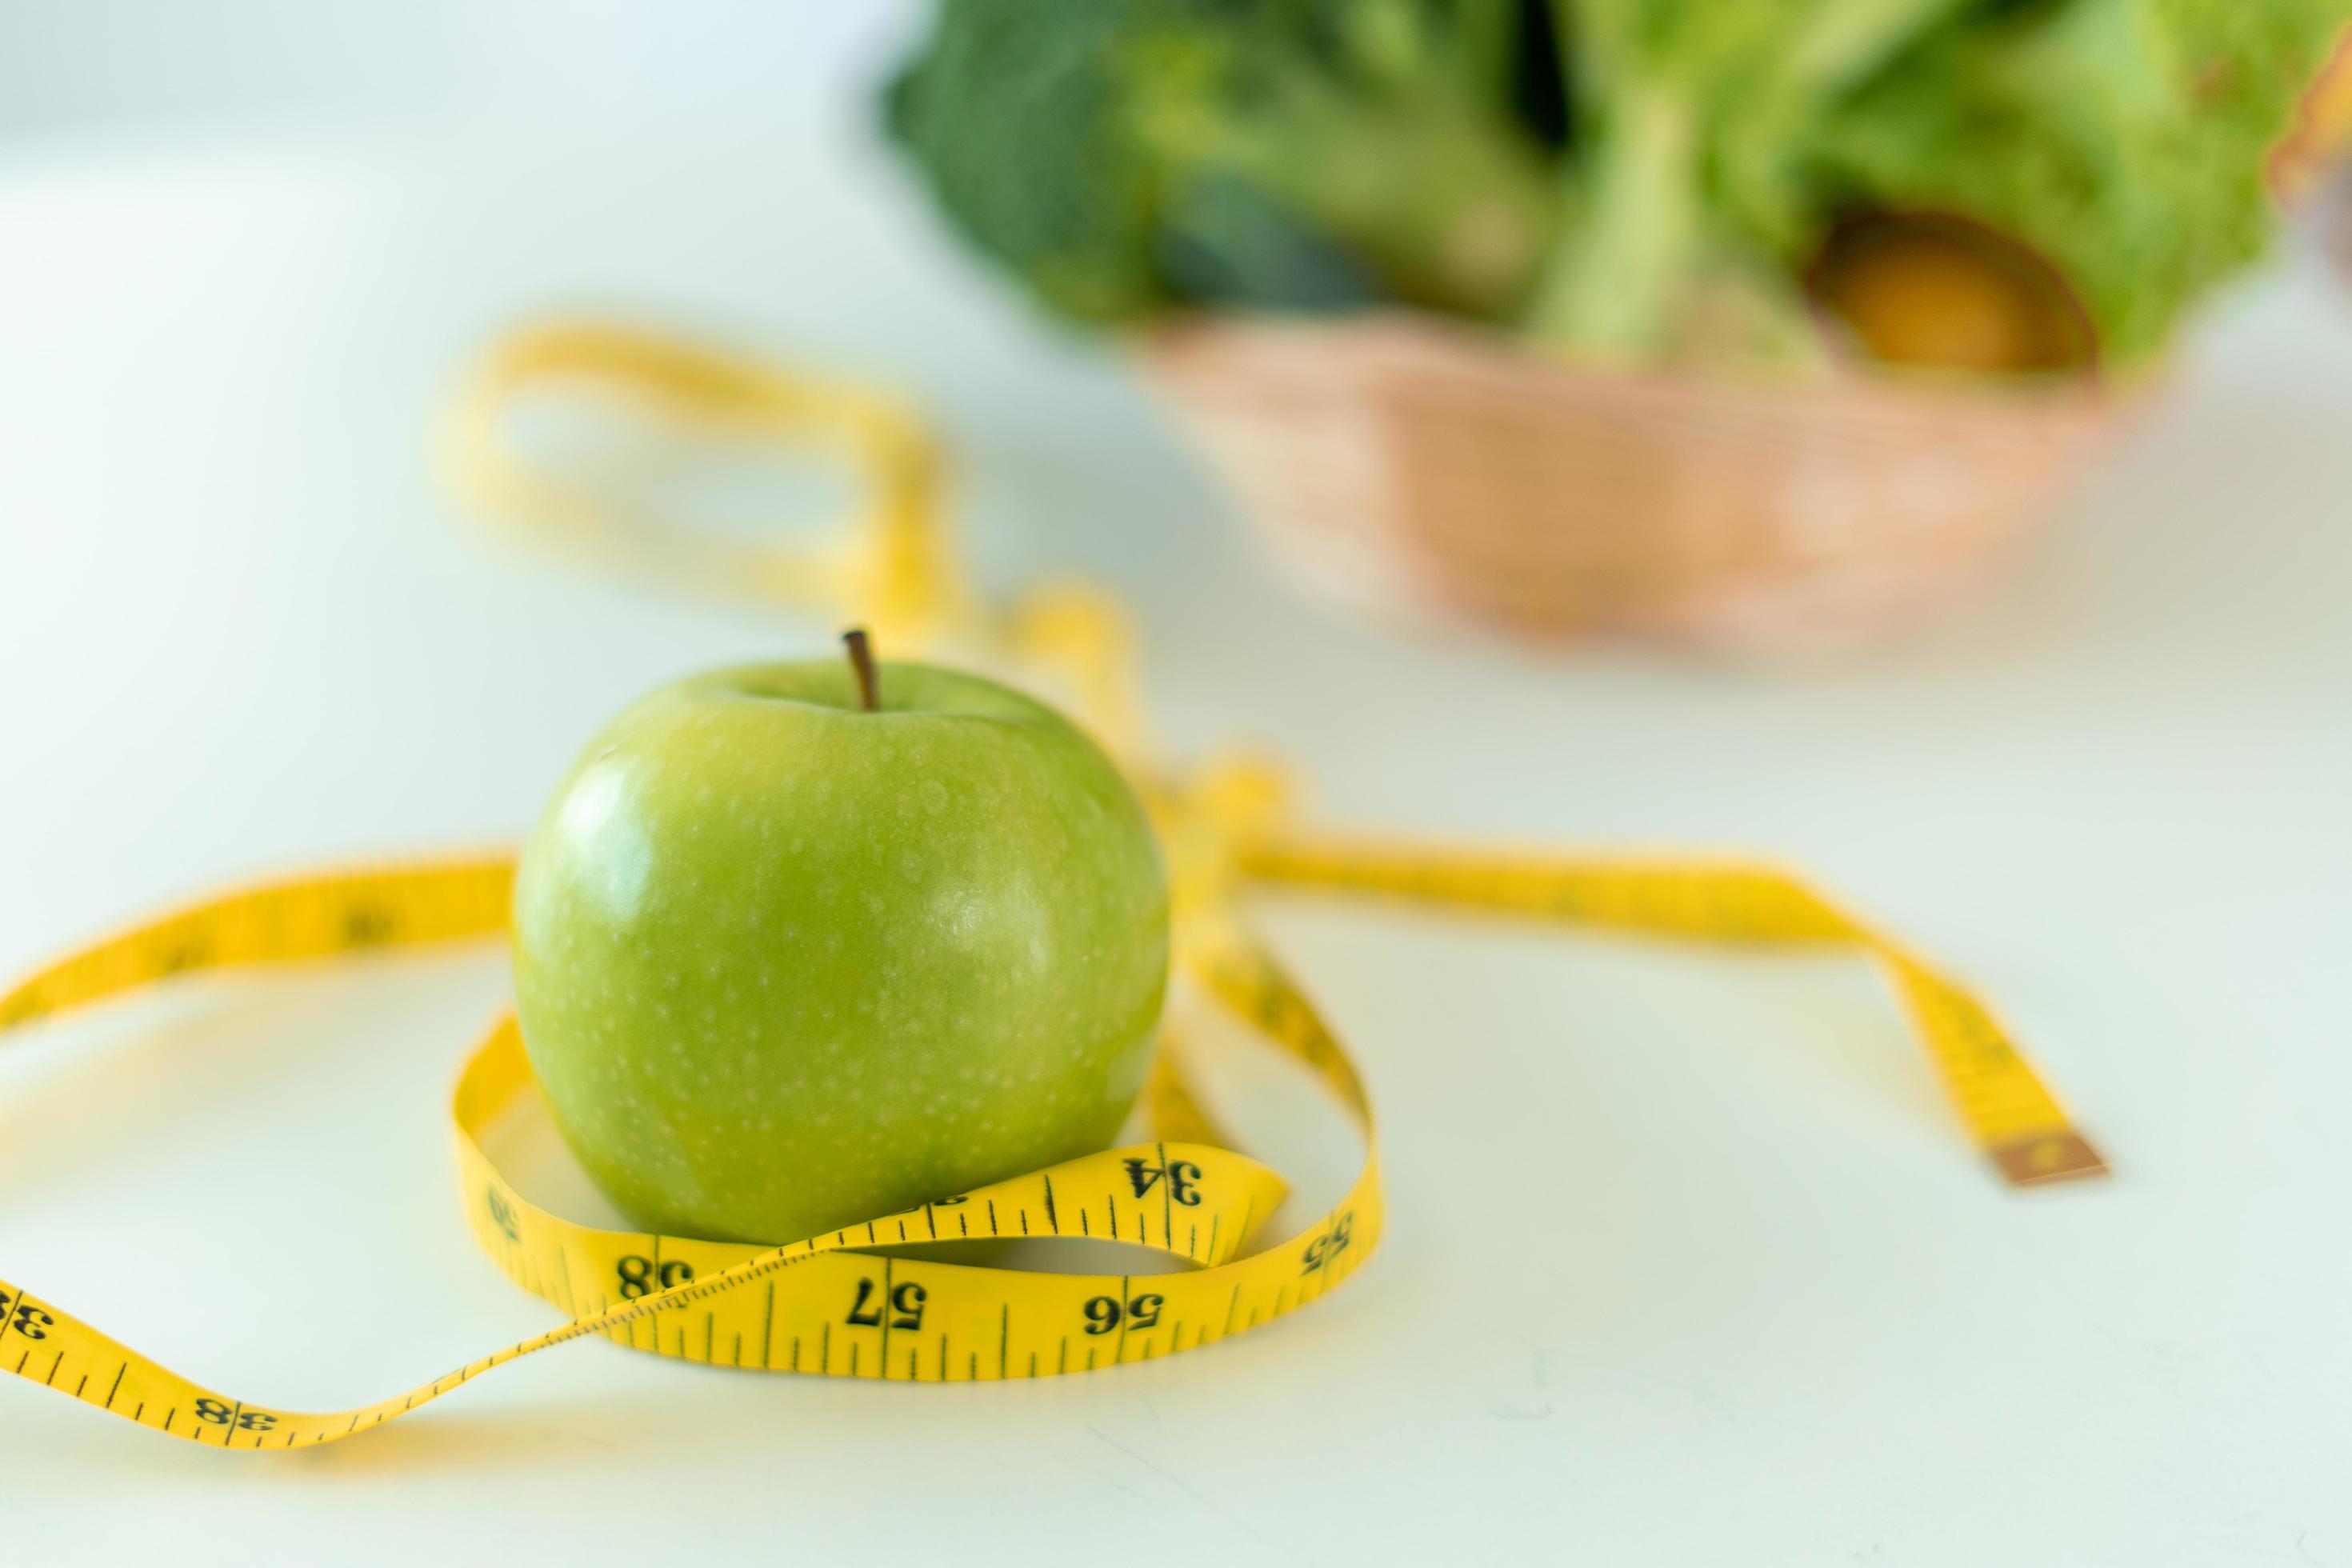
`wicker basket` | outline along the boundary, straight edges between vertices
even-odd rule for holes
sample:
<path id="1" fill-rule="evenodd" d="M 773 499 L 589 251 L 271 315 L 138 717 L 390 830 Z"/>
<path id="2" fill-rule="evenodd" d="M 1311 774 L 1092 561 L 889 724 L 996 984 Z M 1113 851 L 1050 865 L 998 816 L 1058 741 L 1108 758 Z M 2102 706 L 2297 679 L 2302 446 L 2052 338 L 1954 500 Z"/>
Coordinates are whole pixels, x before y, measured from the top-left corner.
<path id="1" fill-rule="evenodd" d="M 1466 331 L 1405 315 L 1317 322 L 1211 318 L 1157 334 L 1141 350 L 1151 377 L 1240 497 L 1272 552 L 1314 590 L 1387 618 L 1500 630 L 1541 641 L 1602 636 L 1748 650 L 1835 647 L 1909 624 L 1979 581 L 2104 446 L 2118 422 L 2117 403 L 2085 383 L 2043 392 L 1992 391 L 1857 377 L 1788 388 L 1567 367 Z"/>

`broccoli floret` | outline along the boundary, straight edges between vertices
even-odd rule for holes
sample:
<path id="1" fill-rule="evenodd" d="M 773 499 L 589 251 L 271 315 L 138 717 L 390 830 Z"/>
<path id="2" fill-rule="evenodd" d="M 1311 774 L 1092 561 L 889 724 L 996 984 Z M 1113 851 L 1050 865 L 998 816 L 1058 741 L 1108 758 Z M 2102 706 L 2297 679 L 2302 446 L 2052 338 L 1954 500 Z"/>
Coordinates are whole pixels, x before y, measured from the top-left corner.
<path id="1" fill-rule="evenodd" d="M 1188 25 L 1145 38 L 1130 58 L 1142 133 L 1162 160 L 1171 238 L 1198 241 L 1240 190 L 1254 194 L 1255 206 L 1292 215 L 1294 231 L 1326 242 L 1317 264 L 1328 276 L 1333 253 L 1382 298 L 1466 315 L 1504 314 L 1524 294 L 1555 228 L 1558 196 L 1552 153 L 1517 116 L 1513 94 L 1528 13 L 1511 0 L 1196 0 L 1186 7 Z"/>
<path id="2" fill-rule="evenodd" d="M 935 196 L 973 242 L 1010 268 L 1054 308 L 1078 320 L 1121 322 L 1149 314 L 1169 300 L 1155 263 L 1160 205 L 1151 156 L 1133 134 L 1132 101 L 1122 67 L 1124 50 L 1139 34 L 1161 24 L 1171 8 L 1164 0 L 952 0 L 942 5 L 929 43 L 892 83 L 885 99 L 887 129 L 929 176 Z"/>
<path id="3" fill-rule="evenodd" d="M 1128 321 L 1187 300 L 1314 310 L 1390 299 L 1466 314 L 1500 315 L 1522 294 L 1552 234 L 1557 195 L 1549 150 L 1526 117 L 1546 111 L 1521 77 L 1530 8 L 1520 0 L 1098 0 L 1048 5 L 1031 0 L 945 0 L 930 43 L 889 92 L 889 126 L 966 234 L 1064 313 L 1092 321 Z"/>

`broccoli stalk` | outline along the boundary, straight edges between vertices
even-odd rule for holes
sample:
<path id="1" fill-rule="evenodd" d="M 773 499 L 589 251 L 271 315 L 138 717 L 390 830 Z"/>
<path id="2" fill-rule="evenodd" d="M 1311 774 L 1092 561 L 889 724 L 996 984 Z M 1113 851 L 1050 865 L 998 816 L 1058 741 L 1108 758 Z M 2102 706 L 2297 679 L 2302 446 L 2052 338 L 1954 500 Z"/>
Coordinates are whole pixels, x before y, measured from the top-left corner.
<path id="1" fill-rule="evenodd" d="M 1550 0 L 1573 101 L 1589 106 L 1567 174 L 1570 214 L 1528 312 L 1526 330 L 1551 346 L 1596 358 L 1655 359 L 1680 348 L 1703 299 L 1736 289 L 1744 303 L 1743 350 L 1755 358 L 1800 357 L 1811 342 L 1801 300 L 1779 252 L 1803 229 L 1803 197 L 1785 156 L 1805 118 L 1962 4 L 1965 0 L 1809 0 L 1780 5 L 1646 0 Z"/>

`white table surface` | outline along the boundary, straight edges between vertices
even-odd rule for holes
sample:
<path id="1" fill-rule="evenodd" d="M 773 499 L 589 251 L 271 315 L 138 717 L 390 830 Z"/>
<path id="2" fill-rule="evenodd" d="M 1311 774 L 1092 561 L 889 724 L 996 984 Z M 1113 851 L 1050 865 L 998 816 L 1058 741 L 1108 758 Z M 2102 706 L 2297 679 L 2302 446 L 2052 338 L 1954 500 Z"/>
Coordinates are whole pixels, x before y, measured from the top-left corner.
<path id="1" fill-rule="evenodd" d="M 1438 1562 L 1981 1564 L 2352 1563 L 2347 942 L 2352 297 L 2294 258 L 2210 323 L 2172 399 L 1985 605 L 1871 660 L 1759 672 L 1612 653 L 1544 665 L 1475 649 L 1417 647 L 1297 610 L 1259 574 L 1233 516 L 1115 363 L 1057 341 L 957 265 L 871 151 L 817 116 L 803 132 L 746 142 L 547 133 L 146 138 L 0 148 L 0 970 L 216 881 L 319 859 L 511 838 L 579 742 L 636 690 L 713 661 L 816 648 L 829 628 L 568 572 L 479 536 L 425 463 L 429 416 L 465 354 L 498 326 L 553 304 L 629 306 L 914 388 L 954 432 L 963 515 L 997 581 L 1052 564 L 1098 574 L 1142 606 L 1157 713 L 1179 744 L 1278 744 L 1329 821 L 1566 841 L 1738 846 L 1803 866 L 1986 987 L 2117 1163 L 2113 1183 L 2013 1195 L 1971 1159 L 1874 978 L 1843 961 L 1775 962 L 1291 904 L 1271 924 L 1362 1057 L 1385 1121 L 1392 1225 L 1378 1259 L 1313 1311 L 1208 1352 L 1070 1381 L 948 1388 L 725 1375 L 586 1343 L 523 1363 L 362 1442 L 240 1461 L 158 1439 L 16 1380 L 0 1381 L 0 1551 L 44 1563 L 110 1562 L 136 1544 L 237 1561 L 648 1562 L 656 1555 L 820 1563 Z M 179 1368 L 262 1401 L 324 1408 L 381 1396 L 551 1321 L 478 1257 L 457 1221 L 441 1104 L 460 1047 L 505 994 L 499 958 L 482 952 L 226 984 L 39 1032 L 0 1060 L 0 1269 Z"/>

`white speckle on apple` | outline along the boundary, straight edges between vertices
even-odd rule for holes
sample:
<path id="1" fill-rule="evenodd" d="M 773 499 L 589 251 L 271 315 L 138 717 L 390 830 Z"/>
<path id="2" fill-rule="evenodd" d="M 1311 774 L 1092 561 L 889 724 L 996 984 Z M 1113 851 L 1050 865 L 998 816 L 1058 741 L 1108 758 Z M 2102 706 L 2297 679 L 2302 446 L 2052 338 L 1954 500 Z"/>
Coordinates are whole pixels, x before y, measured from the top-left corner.
<path id="1" fill-rule="evenodd" d="M 584 858 L 579 868 L 579 891 L 601 904 L 606 918 L 623 921 L 635 915 L 652 868 L 652 852 L 636 815 L 630 807 L 627 773 L 622 766 L 593 767 L 564 799 L 558 822 L 565 837 L 596 846 L 593 857 Z"/>

